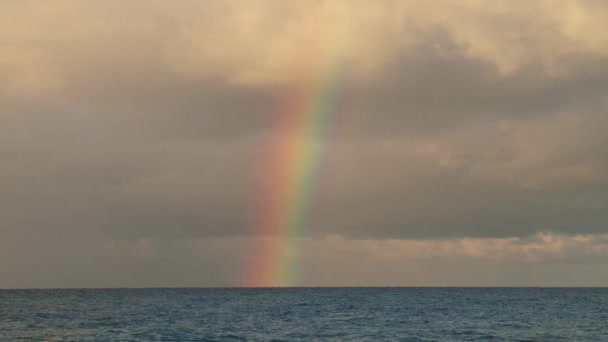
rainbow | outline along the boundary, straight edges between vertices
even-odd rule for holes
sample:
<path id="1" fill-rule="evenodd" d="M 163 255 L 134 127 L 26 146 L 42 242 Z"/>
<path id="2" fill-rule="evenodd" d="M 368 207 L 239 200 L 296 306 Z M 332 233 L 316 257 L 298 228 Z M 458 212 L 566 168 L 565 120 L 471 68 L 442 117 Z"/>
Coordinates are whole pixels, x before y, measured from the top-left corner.
<path id="1" fill-rule="evenodd" d="M 314 61 L 297 74 L 284 96 L 278 123 L 266 162 L 263 167 L 261 187 L 255 226 L 257 236 L 262 236 L 249 261 L 245 285 L 253 287 L 277 287 L 294 286 L 298 284 L 301 268 L 299 262 L 300 247 L 297 241 L 307 233 L 322 163 L 328 148 L 328 137 L 332 130 L 339 105 L 339 95 L 340 83 L 343 82 L 345 65 L 344 57 L 346 38 L 345 26 L 322 34 L 307 61 Z"/>

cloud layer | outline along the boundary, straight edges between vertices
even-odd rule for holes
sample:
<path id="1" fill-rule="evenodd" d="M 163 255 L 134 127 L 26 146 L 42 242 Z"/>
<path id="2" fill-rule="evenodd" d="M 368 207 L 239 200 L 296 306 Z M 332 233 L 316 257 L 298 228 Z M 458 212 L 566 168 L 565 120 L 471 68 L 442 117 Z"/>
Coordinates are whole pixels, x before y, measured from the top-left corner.
<path id="1" fill-rule="evenodd" d="M 188 245 L 187 239 L 209 241 L 239 239 L 253 243 L 258 237 L 253 225 L 261 194 L 260 175 L 270 173 L 263 161 L 280 117 L 289 114 L 279 111 L 289 88 L 300 82 L 302 73 L 315 72 L 327 46 L 340 56 L 345 73 L 341 83 L 342 105 L 327 146 L 327 154 L 307 236 L 322 245 L 328 235 L 345 239 L 363 253 L 370 248 L 392 256 L 411 249 L 422 255 L 430 248 L 445 256 L 452 250 L 468 251 L 461 241 L 486 241 L 473 248 L 481 259 L 491 258 L 495 251 L 515 261 L 522 251 L 501 244 L 531 237 L 557 236 L 579 248 L 577 235 L 592 239 L 608 232 L 608 114 L 608 37 L 605 33 L 608 4 L 600 0 L 528 1 L 524 6 L 512 1 L 407 1 L 317 0 L 308 2 L 215 0 L 211 1 L 100 1 L 4 1 L 0 6 L 0 146 L 0 240 L 17 241 L 33 255 L 49 254 L 24 241 L 50 239 L 103 239 L 120 246 L 144 240 Z M 225 274 L 217 284 L 238 283 L 236 274 Z M 419 248 L 418 241 L 446 240 L 449 248 L 437 243 Z M 243 255 L 229 254 L 230 243 L 220 244 L 230 256 L 232 266 Z M 177 247 L 163 252 L 178 259 Z M 329 284 L 340 281 L 315 275 Z M 97 253 L 94 264 L 106 259 Z M 337 263 L 340 256 L 327 256 Z M 6 267 L 19 267 L 19 260 Z"/>

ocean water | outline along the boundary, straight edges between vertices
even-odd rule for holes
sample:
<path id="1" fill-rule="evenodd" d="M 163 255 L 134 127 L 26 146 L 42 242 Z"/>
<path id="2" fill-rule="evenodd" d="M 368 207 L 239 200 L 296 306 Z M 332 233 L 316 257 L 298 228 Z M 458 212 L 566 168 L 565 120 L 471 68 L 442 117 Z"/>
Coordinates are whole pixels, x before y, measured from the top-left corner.
<path id="1" fill-rule="evenodd" d="M 312 288 L 256 289 L 225 288 L 221 289 L 108 289 L 56 290 L 0 290 L 0 341 L 327 341 L 608 341 L 608 288 Z"/>

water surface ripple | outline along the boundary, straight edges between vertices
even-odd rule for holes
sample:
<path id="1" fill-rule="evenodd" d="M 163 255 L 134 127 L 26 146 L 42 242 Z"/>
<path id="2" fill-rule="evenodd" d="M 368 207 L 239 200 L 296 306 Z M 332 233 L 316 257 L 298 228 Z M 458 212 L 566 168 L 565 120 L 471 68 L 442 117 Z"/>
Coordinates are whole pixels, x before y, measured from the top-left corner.
<path id="1" fill-rule="evenodd" d="M 604 288 L 308 288 L 262 289 L 219 288 L 215 289 L 97 289 L 51 290 L 0 290 L 0 341 L 278 341 L 608 341 L 608 289 Z"/>

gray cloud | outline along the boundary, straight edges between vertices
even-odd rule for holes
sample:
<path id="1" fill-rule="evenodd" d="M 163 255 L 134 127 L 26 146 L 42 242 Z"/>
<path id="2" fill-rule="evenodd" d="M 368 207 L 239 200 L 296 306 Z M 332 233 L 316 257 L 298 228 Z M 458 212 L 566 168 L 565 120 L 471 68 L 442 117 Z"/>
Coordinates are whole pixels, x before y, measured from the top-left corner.
<path id="1" fill-rule="evenodd" d="M 338 112 L 329 139 L 307 235 L 319 240 L 328 233 L 358 239 L 431 239 L 527 237 L 544 231 L 568 235 L 608 233 L 608 149 L 606 104 L 608 40 L 601 33 L 608 13 L 608 6 L 597 1 L 535 2 L 523 9 L 509 1 L 446 3 L 442 2 L 337 0 L 308 4 L 260 1 L 156 2 L 106 2 L 102 5 L 63 0 L 47 5 L 35 1 L 7 2 L 0 5 L 0 172 L 0 241 L 36 241 L 20 253 L 8 253 L 31 267 L 50 254 L 37 239 L 50 239 L 55 249 L 66 249 L 54 262 L 81 269 L 89 261 L 67 261 L 83 251 L 69 246 L 83 242 L 101 248 L 94 238 L 120 245 L 143 241 L 182 246 L 158 250 L 158 259 L 106 267 L 126 273 L 138 266 L 145 270 L 165 256 L 177 264 L 191 256 L 179 253 L 186 239 L 205 240 L 205 249 L 222 239 L 256 239 L 256 211 L 268 190 L 261 187 L 261 175 L 275 172 L 265 161 L 278 122 L 287 115 L 282 109 L 290 90 L 300 81 L 293 70 L 315 70 L 319 38 L 338 32 L 335 44 L 345 71 L 339 82 Z M 232 268 L 243 255 L 230 254 L 231 243 L 220 243 L 218 250 L 198 259 L 221 285 L 239 283 L 234 273 L 220 274 L 210 260 L 227 257 Z M 102 253 L 91 256 L 91 265 L 106 260 Z M 5 265 L 15 274 L 18 262 Z M 149 276 L 141 274 L 135 282 L 139 284 Z"/>

